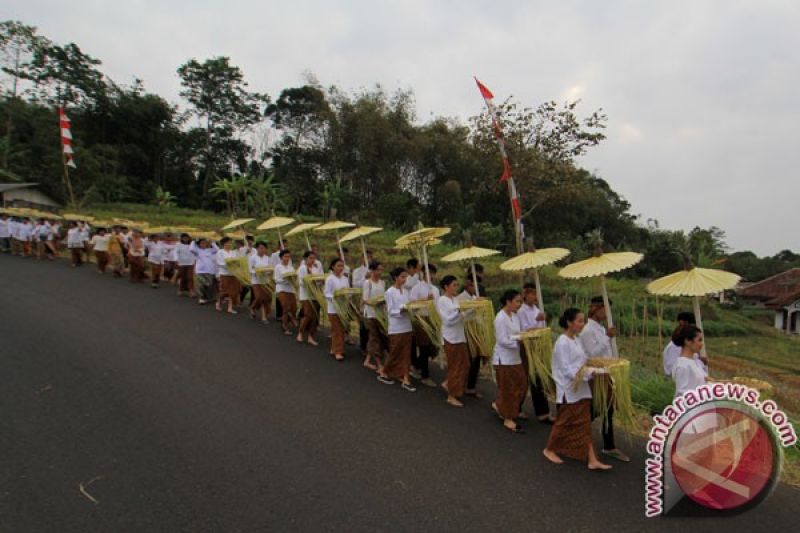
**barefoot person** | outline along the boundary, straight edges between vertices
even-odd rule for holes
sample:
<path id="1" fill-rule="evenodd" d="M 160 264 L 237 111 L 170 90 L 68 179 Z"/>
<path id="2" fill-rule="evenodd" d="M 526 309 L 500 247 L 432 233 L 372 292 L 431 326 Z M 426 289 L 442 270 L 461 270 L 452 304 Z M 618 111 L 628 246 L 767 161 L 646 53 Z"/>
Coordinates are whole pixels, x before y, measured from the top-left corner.
<path id="1" fill-rule="evenodd" d="M 564 463 L 559 454 L 581 461 L 586 461 L 589 469 L 605 470 L 613 467 L 599 461 L 594 450 L 591 433 L 591 391 L 587 381 L 596 373 L 601 373 L 601 369 L 585 372 L 579 376 L 577 389 L 574 384 L 586 361 L 587 357 L 577 337 L 584 328 L 584 315 L 577 308 L 568 308 L 560 318 L 558 323 L 564 330 L 554 345 L 552 363 L 552 372 L 556 387 L 557 416 L 546 447 L 543 452 L 546 458 L 556 464 Z"/>
<path id="2" fill-rule="evenodd" d="M 291 252 L 287 249 L 283 249 L 279 254 L 279 263 L 274 266 L 274 276 L 276 287 L 277 298 L 281 302 L 282 312 L 281 323 L 284 334 L 289 335 L 293 335 L 290 326 L 297 327 L 297 303 L 295 290 L 291 282 L 283 276 L 290 274 L 295 274 L 295 269 L 292 262 Z"/>
<path id="3" fill-rule="evenodd" d="M 448 275 L 441 280 L 442 295 L 437 301 L 437 310 L 442 320 L 442 335 L 443 345 L 447 360 L 447 371 L 446 388 L 448 392 L 447 403 L 456 407 L 464 407 L 461 398 L 465 391 L 470 363 L 464 326 L 464 317 L 460 310 L 456 295 L 458 287 L 456 276 Z"/>
<path id="4" fill-rule="evenodd" d="M 591 299 L 588 316 L 588 320 L 579 338 L 580 343 L 588 358 L 605 358 L 610 359 L 614 358 L 610 339 L 616 335 L 616 329 L 612 327 L 606 327 L 602 324 L 606 319 L 606 312 L 602 296 L 596 296 Z M 602 427 L 603 447 L 601 453 L 623 462 L 629 462 L 630 458 L 615 446 L 613 416 L 614 412 L 613 404 L 609 402 L 607 415 L 603 420 Z M 605 374 L 596 378 L 606 381 L 609 391 L 611 387 L 610 377 Z M 607 396 L 611 401 L 611 393 Z"/>
<path id="5" fill-rule="evenodd" d="M 271 311 L 272 303 L 272 293 L 268 285 L 262 282 L 264 274 L 259 275 L 258 270 L 267 268 L 272 266 L 270 257 L 267 253 L 267 244 L 262 241 L 258 241 L 255 247 L 255 253 L 249 256 L 248 261 L 248 267 L 251 277 L 251 286 L 253 296 L 249 308 L 251 318 L 256 319 L 259 312 L 261 317 L 261 322 L 265 324 L 269 323 L 268 317 Z"/>
<path id="6" fill-rule="evenodd" d="M 327 310 L 328 316 L 331 326 L 331 339 L 330 354 L 338 361 L 344 361 L 345 339 L 346 332 L 344 324 L 337 313 L 334 301 L 336 291 L 350 287 L 349 278 L 344 274 L 345 266 L 344 261 L 338 257 L 331 261 L 329 268 L 332 273 L 327 277 L 324 288 L 324 293 L 327 303 Z"/>
<path id="7" fill-rule="evenodd" d="M 519 409 L 527 389 L 527 377 L 521 359 L 518 337 L 520 333 L 520 325 L 517 312 L 522 303 L 522 298 L 517 290 L 511 289 L 504 292 L 500 301 L 502 308 L 497 314 L 494 323 L 496 341 L 493 356 L 493 362 L 497 384 L 497 398 L 492 406 L 496 413 L 502 418 L 504 427 L 515 434 L 523 432 L 515 420 L 520 413 Z"/>
<path id="8" fill-rule="evenodd" d="M 205 238 L 201 238 L 197 241 L 193 241 L 190 246 L 191 251 L 196 259 L 194 271 L 194 284 L 196 288 L 198 296 L 198 304 L 203 305 L 213 300 L 214 280 L 216 279 L 217 271 L 216 257 L 219 250 L 215 243 Z"/>
<path id="9" fill-rule="evenodd" d="M 307 275 L 315 276 L 323 274 L 322 266 L 315 253 L 309 250 L 304 253 L 303 259 L 303 263 L 298 269 L 299 298 L 302 309 L 302 318 L 298 329 L 297 342 L 302 343 L 305 335 L 308 344 L 317 347 L 318 343 L 315 338 L 318 326 L 321 311 L 319 305 L 310 293 L 304 281 Z"/>
<path id="10" fill-rule="evenodd" d="M 97 232 L 89 241 L 89 245 L 95 254 L 97 265 L 98 274 L 104 274 L 109 263 L 110 257 L 108 252 L 109 244 L 111 236 L 107 234 L 105 228 L 97 228 Z"/>
<path id="11" fill-rule="evenodd" d="M 150 271 L 150 280 L 152 289 L 158 288 L 159 286 L 163 271 L 163 261 L 161 240 L 159 234 L 154 234 L 145 240 L 145 246 L 147 250 L 147 260 Z"/>
<path id="12" fill-rule="evenodd" d="M 378 299 L 385 296 L 385 283 L 381 278 L 384 270 L 382 264 L 377 261 L 372 261 L 369 266 L 369 277 L 361 284 L 364 315 L 366 322 L 368 339 L 366 349 L 366 355 L 363 363 L 364 367 L 373 370 L 379 369 L 382 364 L 383 356 L 388 349 L 388 339 L 378 319 L 376 307 L 383 304 L 370 304 Z"/>
<path id="13" fill-rule="evenodd" d="M 190 235 L 186 233 L 182 233 L 175 252 L 177 265 L 177 280 L 178 287 L 177 292 L 178 296 L 185 294 L 190 297 L 194 297 L 194 267 L 196 260 L 191 248 L 192 239 Z"/>
<path id="14" fill-rule="evenodd" d="M 130 283 L 138 283 L 144 281 L 145 259 L 145 252 L 146 250 L 144 238 L 139 230 L 133 230 L 130 239 L 128 248 L 129 276 Z"/>
<path id="15" fill-rule="evenodd" d="M 70 222 L 68 231 L 67 232 L 67 246 L 70 251 L 71 259 L 71 263 L 73 267 L 80 267 L 83 263 L 83 242 L 81 236 L 81 231 L 76 222 Z"/>
<path id="16" fill-rule="evenodd" d="M 688 325 L 673 333 L 672 342 L 681 348 L 681 353 L 672 370 L 672 378 L 676 386 L 675 396 L 676 398 L 706 383 L 706 375 L 701 367 L 697 365 L 696 354 L 701 351 L 703 344 L 703 332 L 694 325 Z"/>
<path id="17" fill-rule="evenodd" d="M 218 250 L 216 256 L 217 274 L 219 282 L 219 288 L 217 302 L 215 307 L 217 311 L 221 311 L 223 302 L 227 301 L 227 312 L 231 314 L 238 314 L 235 308 L 239 305 L 240 293 L 240 283 L 236 276 L 229 270 L 226 264 L 226 260 L 239 257 L 239 251 L 233 248 L 233 241 L 228 237 L 223 237 L 220 242 L 224 248 Z"/>
<path id="18" fill-rule="evenodd" d="M 523 288 L 523 303 L 518 312 L 520 323 L 521 331 L 530 331 L 546 327 L 546 318 L 543 312 L 538 306 L 538 299 L 536 289 L 534 283 L 526 283 Z M 531 395 L 535 416 L 539 422 L 547 424 L 552 423 L 552 419 L 550 415 L 548 402 L 543 390 L 541 382 L 538 378 L 533 382 L 529 377 Z M 528 358 L 523 345 L 522 362 L 528 376 Z"/>
<path id="19" fill-rule="evenodd" d="M 378 381 L 391 386 L 395 379 L 400 379 L 404 390 L 415 393 L 416 389 L 411 383 L 410 378 L 411 350 L 413 339 L 413 333 L 411 321 L 405 306 L 409 301 L 408 291 L 403 287 L 407 282 L 408 275 L 405 269 L 398 267 L 393 270 L 391 274 L 394 284 L 385 292 L 385 304 L 387 309 L 388 321 L 389 353 L 383 367 L 379 369 Z"/>

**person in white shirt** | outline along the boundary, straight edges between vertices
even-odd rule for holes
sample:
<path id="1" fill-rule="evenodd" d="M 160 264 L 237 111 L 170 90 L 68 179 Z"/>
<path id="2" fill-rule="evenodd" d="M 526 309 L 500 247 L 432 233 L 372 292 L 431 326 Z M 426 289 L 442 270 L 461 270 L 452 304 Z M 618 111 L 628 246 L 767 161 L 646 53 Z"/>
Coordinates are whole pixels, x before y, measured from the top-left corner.
<path id="1" fill-rule="evenodd" d="M 271 311 L 272 303 L 272 293 L 268 284 L 267 277 L 272 275 L 272 266 L 270 257 L 267 253 L 266 242 L 258 241 L 255 247 L 255 253 L 248 257 L 248 269 L 251 279 L 252 298 L 249 307 L 249 311 L 251 318 L 256 319 L 260 310 L 261 322 L 265 324 L 269 323 L 268 317 Z"/>
<path id="2" fill-rule="evenodd" d="M 343 274 L 345 265 L 341 259 L 337 257 L 330 263 L 329 268 L 331 274 L 327 277 L 324 288 L 324 293 L 327 303 L 327 310 L 328 316 L 331 326 L 331 339 L 330 354 L 338 361 L 344 361 L 345 339 L 346 333 L 345 326 L 337 313 L 334 301 L 336 291 L 342 289 L 350 287 L 349 278 Z"/>
<path id="3" fill-rule="evenodd" d="M 315 276 L 323 274 L 322 266 L 313 251 L 306 251 L 303 256 L 303 261 L 298 270 L 299 300 L 302 307 L 302 318 L 298 329 L 297 342 L 303 342 L 303 336 L 306 335 L 307 343 L 313 346 L 319 345 L 315 338 L 319 322 L 320 313 L 321 311 L 318 303 L 312 296 L 309 291 L 304 280 L 308 276 Z"/>
<path id="4" fill-rule="evenodd" d="M 367 262 L 366 264 L 363 263 L 355 269 L 353 270 L 352 277 L 352 287 L 362 287 L 364 283 L 369 277 L 370 269 L 369 265 L 373 262 L 373 255 L 371 250 L 366 250 L 366 254 Z"/>
<path id="5" fill-rule="evenodd" d="M 675 396 L 676 398 L 706 383 L 706 376 L 701 368 L 697 364 L 695 360 L 695 354 L 701 351 L 703 343 L 703 334 L 701 330 L 694 325 L 687 325 L 676 333 L 673 337 L 673 342 L 677 345 L 681 347 L 681 353 L 672 370 L 672 377 L 676 387 Z"/>
<path id="6" fill-rule="evenodd" d="M 198 296 L 198 305 L 204 305 L 213 299 L 214 282 L 217 274 L 217 268 L 216 259 L 218 251 L 216 244 L 204 238 L 202 238 L 197 241 L 193 241 L 190 246 L 191 252 L 195 256 L 194 277 L 194 284 L 196 288 Z"/>
<path id="7" fill-rule="evenodd" d="M 589 318 L 579 337 L 580 342 L 588 358 L 615 358 L 612 349 L 611 340 L 616 334 L 616 329 L 612 327 L 607 328 L 602 324 L 606 319 L 606 312 L 602 296 L 596 296 L 591 299 L 588 314 Z M 624 462 L 629 462 L 630 458 L 623 452 L 616 447 L 614 433 L 613 417 L 614 413 L 613 404 L 609 403 L 607 415 L 602 422 L 602 430 L 603 444 L 602 453 Z M 608 399 L 612 398 L 610 392 L 611 384 L 609 376 L 604 375 L 597 378 L 606 381 L 609 389 Z M 611 300 L 608 305 L 612 305 Z"/>
<path id="8" fill-rule="evenodd" d="M 353 270 L 351 277 L 351 286 L 355 288 L 359 288 L 363 287 L 364 283 L 368 278 L 370 273 L 369 266 L 373 259 L 372 250 L 366 250 L 367 263 L 363 265 L 363 258 L 360 266 Z M 370 358 L 368 351 L 369 333 L 366 320 L 359 320 L 359 343 L 361 351 L 366 360 Z M 365 366 L 371 369 L 371 363 Z"/>
<path id="9" fill-rule="evenodd" d="M 545 313 L 538 308 L 538 297 L 535 284 L 531 283 L 525 283 L 523 287 L 523 303 L 518 312 L 522 332 L 544 328 L 547 326 Z M 536 418 L 540 423 L 550 424 L 553 420 L 550 415 L 549 403 L 543 390 L 540 380 L 532 381 L 529 378 L 532 402 Z M 525 352 L 524 345 L 522 345 L 523 352 L 522 357 L 522 361 L 527 375 L 529 375 L 529 365 L 528 356 Z"/>
<path id="10" fill-rule="evenodd" d="M 42 218 L 40 218 L 33 228 L 32 235 L 32 240 L 35 244 L 36 254 L 37 260 L 41 260 L 45 258 L 46 250 L 46 244 L 47 236 L 50 232 L 50 225 Z"/>
<path id="11" fill-rule="evenodd" d="M 374 302 L 385 295 L 385 282 L 381 279 L 384 270 L 382 264 L 377 261 L 372 261 L 369 266 L 369 277 L 361 284 L 363 309 L 368 338 L 363 366 L 369 369 L 377 371 L 382 364 L 383 357 L 389 346 L 388 339 L 378 318 L 377 307 L 386 305 L 385 303 L 375 304 Z"/>
<path id="12" fill-rule="evenodd" d="M 110 237 L 106 232 L 105 228 L 97 228 L 97 233 L 90 239 L 89 244 L 90 248 L 94 251 L 97 263 L 97 269 L 99 274 L 104 274 L 109 263 L 110 258 L 108 252 Z"/>
<path id="13" fill-rule="evenodd" d="M 315 266 L 319 268 L 321 270 L 323 270 L 323 266 L 318 246 L 315 244 L 311 244 L 310 249 L 316 258 Z"/>
<path id="14" fill-rule="evenodd" d="M 178 242 L 175 238 L 174 234 L 168 233 L 163 236 L 161 243 L 162 268 L 163 278 L 171 283 L 175 283 L 177 279 L 177 248 Z"/>
<path id="15" fill-rule="evenodd" d="M 133 230 L 129 239 L 127 256 L 129 268 L 129 278 L 130 282 L 135 283 L 143 282 L 145 278 L 145 262 L 144 258 L 146 250 L 146 242 L 140 230 Z"/>
<path id="16" fill-rule="evenodd" d="M 177 280 L 178 287 L 177 292 L 178 296 L 186 294 L 194 298 L 194 266 L 196 259 L 192 251 L 191 246 L 192 240 L 190 235 L 183 232 L 180 236 L 180 240 L 175 249 L 175 255 L 178 271 L 177 276 Z"/>
<path id="17" fill-rule="evenodd" d="M 238 279 L 227 267 L 226 260 L 240 257 L 238 250 L 234 249 L 232 240 L 228 237 L 223 237 L 220 242 L 223 247 L 217 251 L 216 258 L 217 274 L 219 282 L 219 288 L 217 302 L 215 307 L 217 311 L 221 311 L 223 302 L 227 300 L 227 312 L 231 314 L 237 314 L 235 307 L 239 306 L 241 284 Z"/>
<path id="18" fill-rule="evenodd" d="M 415 392 L 416 388 L 411 384 L 410 377 L 411 349 L 413 341 L 413 333 L 411 321 L 406 306 L 409 301 L 409 293 L 404 287 L 407 281 L 408 274 L 404 268 L 399 267 L 390 272 L 394 283 L 384 294 L 388 318 L 389 352 L 383 365 L 379 370 L 378 381 L 388 385 L 393 385 L 396 379 L 400 379 L 403 389 L 409 392 Z"/>
<path id="19" fill-rule="evenodd" d="M 18 239 L 21 243 L 22 247 L 22 256 L 27 257 L 32 256 L 31 242 L 33 238 L 33 226 L 29 218 L 24 218 L 22 222 L 17 229 Z"/>
<path id="20" fill-rule="evenodd" d="M 85 261 L 89 263 L 90 252 L 90 248 L 89 244 L 91 228 L 90 228 L 89 224 L 83 221 L 79 221 L 78 225 L 80 232 L 80 237 L 82 242 L 84 255 L 85 255 Z"/>
<path id="21" fill-rule="evenodd" d="M 420 280 L 420 264 L 418 259 L 414 258 L 410 258 L 406 263 L 407 279 L 405 283 L 405 289 L 410 291 Z"/>
<path id="22" fill-rule="evenodd" d="M 560 455 L 587 462 L 588 468 L 592 470 L 606 470 L 612 467 L 599 461 L 593 447 L 591 431 L 591 390 L 587 382 L 595 375 L 604 373 L 606 369 L 584 369 L 587 355 L 577 337 L 584 328 L 584 314 L 575 308 L 568 308 L 560 318 L 559 323 L 564 332 L 554 344 L 552 363 L 552 372 L 556 387 L 557 416 L 543 454 L 550 461 L 557 464 L 563 463 Z M 578 384 L 575 388 L 576 378 Z"/>
<path id="23" fill-rule="evenodd" d="M 442 342 L 447 361 L 447 377 L 444 385 L 448 393 L 447 403 L 456 407 L 463 407 L 461 400 L 466 387 L 470 361 L 464 324 L 464 316 L 460 310 L 458 300 L 456 296 L 458 287 L 456 276 L 448 275 L 441 280 L 442 295 L 437 301 L 437 310 L 442 320 Z"/>
<path id="24" fill-rule="evenodd" d="M 163 272 L 163 266 L 162 245 L 160 241 L 160 235 L 154 234 L 145 239 L 145 245 L 147 252 L 147 261 L 150 269 L 151 287 L 154 288 L 158 288 Z"/>
<path id="25" fill-rule="evenodd" d="M 276 243 L 273 253 L 271 253 L 270 258 L 271 266 L 275 267 L 280 262 L 279 255 L 283 248 L 281 245 L 280 241 Z M 275 298 L 275 315 L 276 321 L 282 321 L 282 306 L 279 298 Z M 288 241 L 284 241 L 284 245 Z"/>
<path id="26" fill-rule="evenodd" d="M 515 420 L 520 413 L 520 406 L 527 391 L 527 377 L 521 359 L 519 342 L 520 326 L 517 312 L 522 303 L 521 294 L 516 290 L 510 289 L 504 292 L 500 300 L 502 308 L 495 317 L 494 326 L 496 339 L 492 362 L 494 367 L 497 385 L 497 399 L 491 404 L 494 410 L 503 421 L 503 426 L 510 431 L 516 433 L 524 432 Z"/>
<path id="27" fill-rule="evenodd" d="M 76 222 L 70 222 L 68 231 L 67 232 L 67 246 L 70 251 L 72 264 L 73 267 L 77 267 L 83 265 L 83 244 L 81 231 Z"/>
<path id="28" fill-rule="evenodd" d="M 477 391 L 477 383 L 480 372 L 481 365 L 486 358 L 491 354 L 486 354 L 472 353 L 472 349 L 468 343 L 468 347 L 470 358 L 470 367 L 467 379 L 467 387 L 464 395 L 473 397 L 480 400 L 484 396 Z M 476 288 L 470 272 L 465 278 L 462 292 L 457 295 L 457 300 L 469 300 L 477 298 Z M 481 284 L 481 279 L 478 275 L 478 283 Z"/>
<path id="29" fill-rule="evenodd" d="M 411 375 L 421 380 L 421 384 L 431 387 L 436 387 L 436 383 L 430 378 L 429 361 L 437 356 L 437 349 L 433 342 L 426 333 L 417 327 L 414 327 L 414 344 L 412 348 L 412 368 Z M 410 291 L 410 301 L 416 301 L 433 300 L 434 306 L 440 295 L 439 288 L 434 285 L 437 271 L 435 265 L 428 263 L 428 270 L 431 280 L 430 284 L 424 279 L 413 285 Z M 420 314 L 427 315 L 427 311 L 420 311 Z"/>
<path id="30" fill-rule="evenodd" d="M 10 230 L 9 226 L 10 220 L 8 216 L 4 213 L 0 213 L 0 252 L 7 253 L 10 251 Z"/>
<path id="31" fill-rule="evenodd" d="M 681 354 L 681 347 L 676 345 L 671 338 L 665 347 L 662 354 L 664 374 L 671 378 L 673 369 Z M 675 337 L 681 329 L 689 325 L 696 325 L 694 314 L 690 312 L 680 312 L 677 317 L 678 324 L 673 332 L 672 337 Z M 694 357 L 696 363 L 707 377 L 707 358 L 702 357 L 697 352 Z"/>
<path id="32" fill-rule="evenodd" d="M 295 327 L 298 325 L 296 316 L 297 312 L 297 303 L 295 291 L 293 284 L 285 276 L 288 274 L 295 274 L 295 269 L 292 262 L 291 252 L 287 249 L 283 249 L 279 254 L 280 262 L 274 266 L 274 275 L 277 299 L 281 302 L 282 312 L 281 324 L 284 334 L 289 335 L 293 334 L 289 326 Z"/>

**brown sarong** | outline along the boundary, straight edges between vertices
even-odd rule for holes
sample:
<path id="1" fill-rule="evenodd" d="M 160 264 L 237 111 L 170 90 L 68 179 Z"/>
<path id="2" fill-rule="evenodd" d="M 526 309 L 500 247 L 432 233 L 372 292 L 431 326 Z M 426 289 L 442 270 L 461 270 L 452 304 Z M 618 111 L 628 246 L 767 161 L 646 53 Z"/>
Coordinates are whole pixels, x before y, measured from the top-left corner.
<path id="1" fill-rule="evenodd" d="M 82 254 L 82 248 L 70 248 L 72 264 L 76 266 L 82 265 L 83 261 Z"/>
<path id="2" fill-rule="evenodd" d="M 377 318 L 367 318 L 367 325 L 368 336 L 367 349 L 367 355 L 378 358 L 382 358 L 385 350 L 388 350 L 389 345 L 389 341 L 381 326 Z"/>
<path id="3" fill-rule="evenodd" d="M 424 347 L 431 346 L 432 342 L 426 333 L 420 328 L 416 324 L 412 325 L 413 333 L 413 337 L 415 342 L 418 347 Z"/>
<path id="4" fill-rule="evenodd" d="M 284 330 L 288 330 L 290 325 L 296 324 L 297 302 L 295 293 L 285 292 L 277 292 L 277 298 L 279 299 L 282 309 L 282 317 L 281 315 L 282 326 Z M 343 352 L 335 352 L 339 354 Z"/>
<path id="5" fill-rule="evenodd" d="M 121 252 L 117 253 L 110 253 L 110 264 L 112 268 L 112 271 L 115 277 L 121 277 L 121 275 L 124 263 L 123 257 Z"/>
<path id="6" fill-rule="evenodd" d="M 514 419 L 520 414 L 520 406 L 524 398 L 527 391 L 528 381 L 522 364 L 515 365 L 494 365 L 497 387 L 497 397 L 495 402 L 500 416 L 506 419 Z"/>
<path id="7" fill-rule="evenodd" d="M 139 282 L 143 281 L 144 277 L 144 260 L 142 256 L 137 256 L 129 255 L 128 257 L 130 274 L 129 278 L 131 282 Z"/>
<path id="8" fill-rule="evenodd" d="M 220 303 L 227 298 L 231 300 L 233 306 L 239 306 L 240 298 L 241 284 L 235 276 L 229 275 L 221 275 L 220 278 L 218 299 Z"/>
<path id="9" fill-rule="evenodd" d="M 109 253 L 102 251 L 95 251 L 95 253 L 97 264 L 97 268 L 99 272 L 104 273 L 105 272 L 110 260 Z"/>
<path id="10" fill-rule="evenodd" d="M 456 398 L 460 398 L 464 393 L 466 386 L 468 373 L 470 366 L 470 359 L 466 343 L 451 344 L 444 340 L 444 349 L 447 360 L 447 385 L 449 394 Z"/>
<path id="11" fill-rule="evenodd" d="M 340 319 L 337 314 L 329 314 L 328 315 L 331 326 L 331 342 L 330 353 L 336 355 L 343 355 L 345 348 L 345 330 Z M 286 311 L 284 308 L 284 314 Z"/>
<path id="12" fill-rule="evenodd" d="M 194 265 L 182 265 L 178 267 L 179 288 L 181 292 L 192 292 L 194 288 Z"/>
<path id="13" fill-rule="evenodd" d="M 149 263 L 151 280 L 151 284 L 158 285 L 160 281 L 163 270 L 162 264 Z"/>
<path id="14" fill-rule="evenodd" d="M 314 337 L 317 331 L 319 320 L 319 305 L 315 302 L 308 300 L 301 301 L 303 316 L 299 328 L 299 334 L 306 334 L 310 337 Z"/>
<path id="15" fill-rule="evenodd" d="M 271 313 L 272 296 L 271 292 L 267 289 L 265 285 L 259 284 L 253 284 L 251 286 L 253 293 L 253 297 L 251 301 L 250 308 L 253 312 L 256 312 L 263 307 L 265 316 L 267 316 Z"/>
<path id="16" fill-rule="evenodd" d="M 548 449 L 558 454 L 582 461 L 588 460 L 588 449 L 592 442 L 591 431 L 591 399 L 583 399 L 574 403 L 558 404 L 557 409 L 557 416 L 547 444 Z"/>
<path id="17" fill-rule="evenodd" d="M 389 334 L 389 343 L 390 347 L 389 354 L 384 364 L 383 370 L 387 377 L 394 379 L 400 379 L 408 375 L 410 369 L 411 359 L 411 351 L 413 336 L 412 331 L 407 333 L 393 334 Z"/>
<path id="18" fill-rule="evenodd" d="M 165 280 L 171 281 L 175 273 L 177 265 L 177 262 L 173 261 L 164 261 L 163 266 L 163 272 Z"/>

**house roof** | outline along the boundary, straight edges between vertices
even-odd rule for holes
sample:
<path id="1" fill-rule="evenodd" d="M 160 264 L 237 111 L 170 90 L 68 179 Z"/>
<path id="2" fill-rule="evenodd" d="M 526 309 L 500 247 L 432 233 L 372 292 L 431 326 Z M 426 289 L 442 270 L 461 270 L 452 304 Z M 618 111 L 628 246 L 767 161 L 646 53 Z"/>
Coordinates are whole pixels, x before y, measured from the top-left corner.
<path id="1" fill-rule="evenodd" d="M 19 189 L 33 187 L 38 185 L 38 183 L 0 183 L 0 193 Z"/>
<path id="2" fill-rule="evenodd" d="M 796 297 L 787 303 L 795 301 L 800 290 L 800 268 L 793 268 L 781 273 L 770 277 L 737 291 L 737 295 L 744 298 L 765 301 L 769 305 L 778 305 L 786 299 L 794 296 Z"/>
<path id="3" fill-rule="evenodd" d="M 782 308 L 790 305 L 795 302 L 800 300 L 800 289 L 795 291 L 772 299 L 765 302 L 765 306 L 772 308 Z"/>

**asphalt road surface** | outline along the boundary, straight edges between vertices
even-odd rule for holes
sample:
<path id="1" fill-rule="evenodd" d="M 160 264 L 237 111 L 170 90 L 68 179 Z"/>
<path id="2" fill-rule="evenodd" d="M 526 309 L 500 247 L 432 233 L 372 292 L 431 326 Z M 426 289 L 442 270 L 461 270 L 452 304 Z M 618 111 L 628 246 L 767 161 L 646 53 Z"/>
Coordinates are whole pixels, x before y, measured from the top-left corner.
<path id="1" fill-rule="evenodd" d="M 614 463 L 613 472 L 591 472 L 575 461 L 555 467 L 540 455 L 550 430 L 534 423 L 523 436 L 504 431 L 489 409 L 492 387 L 484 383 L 485 400 L 472 400 L 461 410 L 446 406 L 443 392 L 422 387 L 414 394 L 378 383 L 353 351 L 343 364 L 332 360 L 325 349 L 298 345 L 274 324 L 266 326 L 241 315 L 227 315 L 176 296 L 171 286 L 157 290 L 96 274 L 91 266 L 73 270 L 65 261 L 43 262 L 0 254 L 0 532 L 55 531 L 621 531 L 672 530 L 795 531 L 800 491 L 782 485 L 762 506 L 732 517 L 697 518 L 691 506 L 671 517 L 644 518 L 644 442 L 620 442 L 634 456 L 631 464 Z"/>

